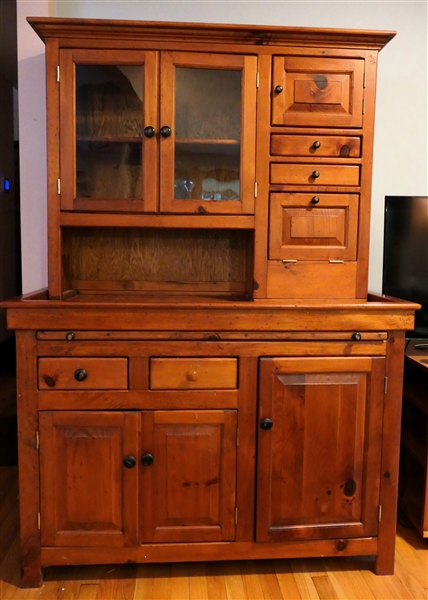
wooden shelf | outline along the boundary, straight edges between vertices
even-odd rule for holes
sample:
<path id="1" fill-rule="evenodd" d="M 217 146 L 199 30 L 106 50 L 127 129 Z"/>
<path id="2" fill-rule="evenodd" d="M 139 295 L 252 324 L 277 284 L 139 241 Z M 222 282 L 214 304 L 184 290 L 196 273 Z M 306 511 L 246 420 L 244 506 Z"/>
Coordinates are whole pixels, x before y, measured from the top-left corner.
<path id="1" fill-rule="evenodd" d="M 181 138 L 175 140 L 175 146 L 176 152 L 178 151 L 193 154 L 216 154 L 239 155 L 240 151 L 240 144 L 239 140 L 215 139 L 185 139 Z"/>

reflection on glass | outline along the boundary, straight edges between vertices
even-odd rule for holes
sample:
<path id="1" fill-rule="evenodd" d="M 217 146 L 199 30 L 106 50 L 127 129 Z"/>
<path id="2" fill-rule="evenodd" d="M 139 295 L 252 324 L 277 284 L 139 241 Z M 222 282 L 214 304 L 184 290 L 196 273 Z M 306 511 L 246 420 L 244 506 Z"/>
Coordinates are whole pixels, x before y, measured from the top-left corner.
<path id="1" fill-rule="evenodd" d="M 102 198 L 141 198 L 143 114 L 143 66 L 76 65 L 76 193 L 77 197 Z"/>
<path id="2" fill-rule="evenodd" d="M 175 199 L 222 200 L 240 200 L 240 149 L 241 127 L 241 71 L 189 68 L 176 68 L 175 124 L 176 128 L 175 147 Z"/>

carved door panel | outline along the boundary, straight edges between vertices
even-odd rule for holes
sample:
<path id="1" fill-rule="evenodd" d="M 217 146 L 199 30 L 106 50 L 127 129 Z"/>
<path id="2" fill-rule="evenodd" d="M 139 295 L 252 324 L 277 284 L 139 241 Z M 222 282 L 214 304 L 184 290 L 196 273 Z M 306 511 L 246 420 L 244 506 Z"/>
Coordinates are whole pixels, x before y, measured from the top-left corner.
<path id="1" fill-rule="evenodd" d="M 229 410 L 156 411 L 143 413 L 142 440 L 142 463 L 140 495 L 142 542 L 188 542 L 233 540 L 235 535 L 236 441 L 236 411 Z"/>
<path id="2" fill-rule="evenodd" d="M 378 529 L 380 449 L 385 360 L 381 358 L 349 357 L 337 358 L 262 358 L 260 366 L 261 377 L 259 414 L 256 541 L 271 541 L 365 536 L 376 535 Z"/>
<path id="3" fill-rule="evenodd" d="M 282 56 L 278 56 L 273 58 L 272 125 L 307 126 L 347 127 L 361 127 L 363 116 L 363 93 L 364 59 L 347 59 Z"/>
<path id="4" fill-rule="evenodd" d="M 41 518 L 41 537 L 43 546 L 131 546 L 138 544 L 138 435 L 140 414 L 136 412 L 49 411 L 40 413 Z"/>

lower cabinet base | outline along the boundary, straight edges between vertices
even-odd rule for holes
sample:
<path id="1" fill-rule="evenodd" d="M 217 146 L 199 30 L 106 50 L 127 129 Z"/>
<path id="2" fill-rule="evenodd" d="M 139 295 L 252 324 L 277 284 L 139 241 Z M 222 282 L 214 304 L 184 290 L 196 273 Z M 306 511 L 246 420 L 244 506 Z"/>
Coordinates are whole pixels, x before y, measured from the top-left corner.
<path id="1" fill-rule="evenodd" d="M 40 587 L 43 581 L 42 567 L 50 566 L 143 563 L 192 562 L 238 560 L 279 559 L 350 556 L 371 556 L 375 558 L 374 572 L 378 575 L 392 575 L 394 570 L 393 562 L 386 568 L 379 569 L 378 564 L 386 561 L 379 561 L 382 551 L 378 544 L 378 538 L 371 538 L 363 538 L 277 543 L 233 542 L 143 545 L 135 548 L 109 548 L 105 547 L 75 548 L 50 548 L 46 547 L 41 549 L 41 569 L 35 567 L 38 562 L 34 556 L 27 570 L 24 566 L 21 584 L 23 588 Z"/>

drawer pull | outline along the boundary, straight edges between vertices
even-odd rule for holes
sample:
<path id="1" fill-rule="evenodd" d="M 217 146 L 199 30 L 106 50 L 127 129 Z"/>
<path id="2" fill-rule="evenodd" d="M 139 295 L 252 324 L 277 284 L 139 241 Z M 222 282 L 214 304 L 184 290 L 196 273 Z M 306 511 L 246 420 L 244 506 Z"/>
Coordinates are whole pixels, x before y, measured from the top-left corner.
<path id="1" fill-rule="evenodd" d="M 320 148 L 321 144 L 321 142 L 319 141 L 315 141 L 312 145 L 313 148 L 316 149 Z"/>
<path id="2" fill-rule="evenodd" d="M 260 425 L 261 429 L 265 430 L 269 430 L 272 429 L 273 425 L 273 421 L 267 417 L 260 422 Z"/>
<path id="3" fill-rule="evenodd" d="M 132 456 L 126 456 L 123 460 L 123 465 L 127 468 L 129 469 L 135 467 L 137 462 L 135 458 Z"/>
<path id="4" fill-rule="evenodd" d="M 56 383 L 54 379 L 52 377 L 48 376 L 44 376 L 43 378 L 47 386 L 52 387 L 54 387 Z"/>
<path id="5" fill-rule="evenodd" d="M 353 332 L 352 339 L 356 341 L 360 341 L 362 338 L 362 337 L 361 333 L 357 332 L 355 332 L 354 334 Z"/>
<path id="6" fill-rule="evenodd" d="M 314 196 L 311 200 L 312 203 L 314 204 L 318 204 L 320 202 L 320 198 L 318 196 Z"/>
<path id="7" fill-rule="evenodd" d="M 319 178 L 320 176 L 320 172 L 316 170 L 312 172 L 312 177 L 315 178 Z"/>
<path id="8" fill-rule="evenodd" d="M 197 381 L 198 379 L 198 374 L 196 370 L 192 369 L 193 370 L 188 371 L 186 375 L 187 380 L 190 381 Z"/>
<path id="9" fill-rule="evenodd" d="M 78 381 L 82 381 L 86 380 L 87 376 L 87 374 L 86 370 L 82 369 L 77 369 L 74 374 L 75 379 Z"/>
<path id="10" fill-rule="evenodd" d="M 66 337 L 67 342 L 68 341 L 73 341 L 75 338 L 75 333 L 73 332 L 67 332 L 65 337 Z"/>
<path id="11" fill-rule="evenodd" d="M 283 90 L 283 86 L 279 85 L 278 84 L 275 88 L 275 92 L 278 94 L 280 94 Z"/>
<path id="12" fill-rule="evenodd" d="M 154 460 L 154 459 L 153 455 L 149 454 L 146 454 L 142 456 L 141 461 L 144 466 L 149 466 L 153 464 Z"/>

